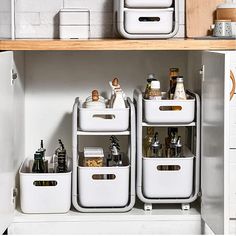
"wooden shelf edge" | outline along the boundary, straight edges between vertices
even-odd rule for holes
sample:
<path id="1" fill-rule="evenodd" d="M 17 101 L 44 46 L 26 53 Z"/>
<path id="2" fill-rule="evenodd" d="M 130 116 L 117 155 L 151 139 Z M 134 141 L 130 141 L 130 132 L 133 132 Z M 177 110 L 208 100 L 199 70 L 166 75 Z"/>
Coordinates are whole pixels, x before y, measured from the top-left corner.
<path id="1" fill-rule="evenodd" d="M 190 39 L 179 39 L 157 40 L 138 40 L 116 39 L 84 40 L 54 40 L 35 39 L 31 40 L 0 40 L 0 50 L 4 51 L 9 50 L 17 51 L 40 50 L 40 51 L 47 50 L 57 51 L 58 50 L 76 50 L 80 51 L 87 50 L 236 50 L 236 40 L 222 40 L 196 39 L 198 40 Z"/>

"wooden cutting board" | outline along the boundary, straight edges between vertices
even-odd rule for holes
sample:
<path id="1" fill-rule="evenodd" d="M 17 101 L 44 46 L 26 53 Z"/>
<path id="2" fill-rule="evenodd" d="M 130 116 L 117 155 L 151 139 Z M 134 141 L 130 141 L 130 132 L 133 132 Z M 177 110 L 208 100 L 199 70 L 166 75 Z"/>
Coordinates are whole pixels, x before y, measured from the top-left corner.
<path id="1" fill-rule="evenodd" d="M 223 0 L 186 0 L 186 27 L 187 37 L 193 38 L 194 37 L 203 37 L 209 35 L 209 31 L 214 21 L 214 17 L 215 11 L 218 4 L 226 2 Z"/>

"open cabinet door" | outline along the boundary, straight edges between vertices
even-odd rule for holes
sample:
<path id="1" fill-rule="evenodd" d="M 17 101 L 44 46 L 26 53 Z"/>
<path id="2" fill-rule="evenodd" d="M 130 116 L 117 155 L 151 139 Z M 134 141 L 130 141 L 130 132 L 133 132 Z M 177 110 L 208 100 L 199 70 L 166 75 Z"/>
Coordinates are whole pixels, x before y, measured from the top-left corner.
<path id="1" fill-rule="evenodd" d="M 201 143 L 201 177 L 202 195 L 201 212 L 203 220 L 212 231 L 216 234 L 226 234 L 228 229 L 226 221 L 228 212 L 227 208 L 226 177 L 228 173 L 227 166 L 229 155 L 229 103 L 230 97 L 228 88 L 230 79 L 230 61 L 229 56 L 223 53 L 211 52 L 204 52 L 203 55 L 202 92 L 202 106 Z"/>
<path id="2" fill-rule="evenodd" d="M 0 235 L 4 232 L 11 222 L 13 217 L 14 208 L 13 197 L 13 192 L 15 180 L 13 157 L 14 152 L 13 143 L 14 139 L 13 118 L 13 87 L 11 84 L 12 76 L 13 54 L 12 52 L 0 52 L 0 82 L 1 80 L 0 89 L 0 147 L 1 152 L 0 157 Z"/>

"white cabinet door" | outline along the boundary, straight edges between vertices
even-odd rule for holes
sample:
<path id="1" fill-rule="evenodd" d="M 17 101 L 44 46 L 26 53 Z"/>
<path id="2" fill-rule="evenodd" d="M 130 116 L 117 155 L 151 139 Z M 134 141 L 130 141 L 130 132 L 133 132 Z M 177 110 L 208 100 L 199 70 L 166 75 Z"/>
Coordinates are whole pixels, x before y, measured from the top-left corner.
<path id="1" fill-rule="evenodd" d="M 203 52 L 203 60 L 204 70 L 202 82 L 202 105 L 201 150 L 201 171 L 202 199 L 201 208 L 202 218 L 215 234 L 223 234 L 228 232 L 229 228 L 227 221 L 228 217 L 228 201 L 227 184 L 226 182 L 229 171 L 228 166 L 229 154 L 229 104 L 230 62 L 230 58 L 228 54 L 213 52 Z"/>
<path id="2" fill-rule="evenodd" d="M 14 181 L 15 177 L 13 165 L 13 156 L 14 152 L 13 147 L 13 136 L 14 132 L 13 127 L 13 87 L 11 84 L 12 72 L 13 52 L 0 52 L 0 109 L 0 234 L 4 232 L 11 222 L 13 217 L 14 206 L 13 202 L 12 193 L 14 186 Z"/>

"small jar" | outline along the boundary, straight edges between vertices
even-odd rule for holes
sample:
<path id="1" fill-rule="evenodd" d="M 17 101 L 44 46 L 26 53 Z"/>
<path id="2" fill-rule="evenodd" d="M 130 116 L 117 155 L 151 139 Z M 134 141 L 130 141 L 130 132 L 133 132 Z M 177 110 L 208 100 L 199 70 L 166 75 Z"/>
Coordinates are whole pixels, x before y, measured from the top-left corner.
<path id="1" fill-rule="evenodd" d="M 149 99 L 152 100 L 160 100 L 162 99 L 160 87 L 160 81 L 152 81 L 151 83 L 151 87 L 149 93 Z"/>

